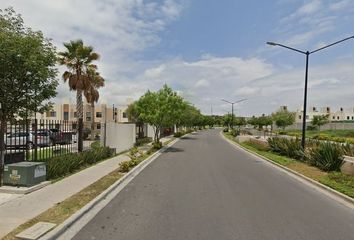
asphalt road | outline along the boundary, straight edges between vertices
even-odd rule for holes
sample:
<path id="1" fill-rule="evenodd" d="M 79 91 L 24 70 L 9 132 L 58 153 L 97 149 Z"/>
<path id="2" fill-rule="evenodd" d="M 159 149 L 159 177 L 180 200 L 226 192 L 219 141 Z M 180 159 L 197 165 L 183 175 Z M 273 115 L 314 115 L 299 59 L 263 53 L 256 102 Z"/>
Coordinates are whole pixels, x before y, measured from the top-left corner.
<path id="1" fill-rule="evenodd" d="M 235 148 L 220 137 L 218 130 L 211 130 L 197 133 L 181 140 L 168 151 L 164 153 L 145 169 L 77 234 L 74 239 L 125 239 L 129 240 L 146 239 L 157 240 L 161 239 L 194 240 L 200 239 L 207 240 L 233 240 L 237 239 L 248 240 L 293 240 L 297 239 L 312 240 L 347 240 L 354 239 L 354 211 L 346 207 L 259 159 Z"/>

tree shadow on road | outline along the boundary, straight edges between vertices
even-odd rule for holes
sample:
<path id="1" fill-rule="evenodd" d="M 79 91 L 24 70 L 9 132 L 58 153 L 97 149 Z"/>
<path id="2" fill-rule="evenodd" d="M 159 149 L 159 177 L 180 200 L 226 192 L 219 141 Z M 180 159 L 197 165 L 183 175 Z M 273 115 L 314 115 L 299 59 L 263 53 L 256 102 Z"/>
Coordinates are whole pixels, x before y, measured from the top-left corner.
<path id="1" fill-rule="evenodd" d="M 172 147 L 169 148 L 164 151 L 165 153 L 172 152 L 184 152 L 184 150 L 180 148 Z"/>

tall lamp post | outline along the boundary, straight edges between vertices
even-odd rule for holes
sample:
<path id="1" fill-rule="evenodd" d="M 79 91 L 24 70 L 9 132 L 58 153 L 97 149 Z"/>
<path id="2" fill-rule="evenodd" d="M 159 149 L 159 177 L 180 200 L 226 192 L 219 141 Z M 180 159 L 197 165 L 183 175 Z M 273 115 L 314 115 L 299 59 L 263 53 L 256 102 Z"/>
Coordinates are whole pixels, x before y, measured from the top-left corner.
<path id="1" fill-rule="evenodd" d="M 305 55 L 306 57 L 305 81 L 304 94 L 303 114 L 302 133 L 302 140 L 301 142 L 303 150 L 305 150 L 305 146 L 306 128 L 306 122 L 307 98 L 308 78 L 309 57 L 312 54 L 340 43 L 351 39 L 354 39 L 354 36 L 351 36 L 333 43 L 312 51 L 304 51 L 300 50 L 281 44 L 273 42 L 267 42 L 268 45 L 281 47 L 300 53 Z"/>
<path id="2" fill-rule="evenodd" d="M 247 100 L 248 99 L 243 99 L 233 102 L 223 99 L 220 99 L 223 101 L 232 105 L 232 116 L 231 129 L 233 129 L 234 119 L 234 104 L 242 102 Z"/>

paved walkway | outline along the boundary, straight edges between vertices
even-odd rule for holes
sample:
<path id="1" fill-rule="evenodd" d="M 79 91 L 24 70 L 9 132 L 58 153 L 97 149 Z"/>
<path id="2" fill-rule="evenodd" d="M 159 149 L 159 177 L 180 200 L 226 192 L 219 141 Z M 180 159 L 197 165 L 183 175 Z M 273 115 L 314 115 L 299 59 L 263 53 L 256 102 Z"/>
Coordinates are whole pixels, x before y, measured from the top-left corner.
<path id="1" fill-rule="evenodd" d="M 12 194 L 0 194 L 0 238 L 1 238 L 21 224 L 35 217 L 41 213 L 61 202 L 90 185 L 119 167 L 119 163 L 123 161 L 129 160 L 129 158 L 126 154 L 122 154 L 113 158 L 106 160 L 55 183 L 47 186 L 39 190 L 26 195 Z M 167 137 L 160 140 L 164 143 L 171 139 L 171 137 Z"/>

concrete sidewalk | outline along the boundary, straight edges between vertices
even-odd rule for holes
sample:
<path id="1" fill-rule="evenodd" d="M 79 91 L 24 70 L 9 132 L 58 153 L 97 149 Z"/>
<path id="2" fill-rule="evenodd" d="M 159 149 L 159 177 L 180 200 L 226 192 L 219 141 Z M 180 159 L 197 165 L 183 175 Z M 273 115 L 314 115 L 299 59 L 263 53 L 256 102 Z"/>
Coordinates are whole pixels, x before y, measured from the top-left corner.
<path id="1" fill-rule="evenodd" d="M 78 192 L 90 185 L 119 167 L 119 163 L 130 159 L 127 154 L 123 154 L 104 161 L 61 180 L 29 194 L 23 195 L 10 194 L 3 195 L 3 200 L 0 204 L 0 217 L 1 221 L 0 226 L 0 238 L 4 237 L 7 234 L 20 225 L 35 217 L 43 212 L 68 198 Z M 164 143 L 173 138 L 171 137 L 167 137 L 160 140 Z"/>

